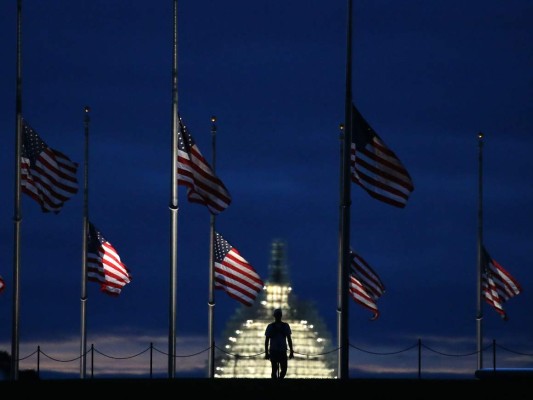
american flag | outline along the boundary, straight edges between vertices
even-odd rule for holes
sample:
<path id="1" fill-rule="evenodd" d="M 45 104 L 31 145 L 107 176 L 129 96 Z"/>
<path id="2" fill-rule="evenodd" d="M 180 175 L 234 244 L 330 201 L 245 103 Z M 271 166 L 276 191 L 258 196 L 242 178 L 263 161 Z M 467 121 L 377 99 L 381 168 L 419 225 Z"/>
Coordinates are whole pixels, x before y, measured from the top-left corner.
<path id="1" fill-rule="evenodd" d="M 89 228 L 87 242 L 87 280 L 100 283 L 101 291 L 112 296 L 118 296 L 125 285 L 131 281 L 131 276 L 127 267 L 121 260 L 117 252 L 111 243 L 107 241 L 92 223 L 89 223 Z"/>
<path id="2" fill-rule="evenodd" d="M 62 208 L 65 202 L 78 191 L 78 183 L 76 175 L 78 164 L 70 160 L 66 155 L 59 151 L 49 147 L 31 127 L 28 123 L 23 120 L 21 167 L 21 190 L 32 198 L 40 205 L 43 212 L 51 212 L 58 213 Z"/>
<path id="3" fill-rule="evenodd" d="M 5 282 L 1 276 L 0 277 L 0 294 L 5 288 Z"/>
<path id="4" fill-rule="evenodd" d="M 522 289 L 519 283 L 496 261 L 487 252 L 483 247 L 482 252 L 482 271 L 481 282 L 483 295 L 487 303 L 492 306 L 495 310 L 504 320 L 508 319 L 507 315 L 503 308 L 503 303 L 507 301 L 508 299 L 521 293 Z"/>
<path id="5" fill-rule="evenodd" d="M 214 257 L 214 271 L 215 289 L 221 289 L 227 292 L 229 296 L 237 300 L 247 306 L 251 306 L 264 285 L 260 277 L 253 267 L 240 254 L 237 249 L 233 247 L 217 232 L 215 232 Z"/>
<path id="6" fill-rule="evenodd" d="M 378 318 L 380 314 L 376 302 L 379 297 L 385 292 L 385 288 L 379 277 L 366 261 L 352 250 L 350 248 L 351 266 L 349 288 L 349 292 L 353 300 L 374 313 L 371 319 L 374 320 Z"/>
<path id="7" fill-rule="evenodd" d="M 207 206 L 211 214 L 216 215 L 226 209 L 231 204 L 231 197 L 227 189 L 221 180 L 216 176 L 209 163 L 205 160 L 190 134 L 180 118 L 180 126 L 178 134 L 178 185 L 182 185 L 187 187 L 187 195 L 190 202 L 201 204 Z"/>
<path id="8" fill-rule="evenodd" d="M 361 186 L 371 196 L 390 205 L 401 208 L 405 207 L 410 194 L 414 189 L 411 177 L 394 152 L 390 150 L 379 136 L 369 125 L 356 108 L 352 104 L 352 129 L 351 160 L 351 178 L 353 182 Z"/>

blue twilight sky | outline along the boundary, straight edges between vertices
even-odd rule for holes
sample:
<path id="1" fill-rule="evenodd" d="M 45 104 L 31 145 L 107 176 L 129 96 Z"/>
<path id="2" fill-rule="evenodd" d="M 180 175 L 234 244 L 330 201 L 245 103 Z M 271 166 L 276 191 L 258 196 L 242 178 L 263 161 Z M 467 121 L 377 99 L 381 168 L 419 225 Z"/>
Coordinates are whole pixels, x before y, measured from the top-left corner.
<path id="1" fill-rule="evenodd" d="M 497 357 L 504 367 L 533 367 L 533 271 L 531 263 L 533 212 L 533 24 L 533 2 L 526 0 L 353 1 L 353 99 L 364 117 L 402 161 L 414 180 L 415 189 L 405 209 L 397 209 L 371 198 L 357 186 L 351 185 L 351 245 L 370 263 L 385 283 L 386 293 L 377 301 L 382 317 L 371 322 L 369 312 L 353 302 L 349 303 L 349 336 L 352 346 L 376 353 L 396 352 L 422 341 L 426 346 L 446 354 L 465 355 L 476 351 L 476 275 L 478 207 L 478 131 L 486 135 L 483 151 L 483 236 L 488 251 L 521 283 L 524 292 L 504 304 L 510 318 L 505 323 L 491 308 L 484 306 L 484 337 L 518 353 L 501 351 Z M 178 3 L 178 65 L 179 111 L 205 157 L 212 160 L 210 116 L 218 117 L 216 169 L 232 195 L 232 205 L 217 218 L 217 230 L 266 278 L 272 239 L 286 240 L 291 278 L 295 295 L 314 303 L 336 339 L 339 205 L 339 124 L 344 121 L 347 1 L 296 0 L 287 2 L 198 0 Z M 95 283 L 88 286 L 88 342 L 107 354 L 122 357 L 139 353 L 152 343 L 165 352 L 168 346 L 171 137 L 172 1 L 23 1 L 22 36 L 22 114 L 48 144 L 83 165 L 84 138 L 83 107 L 91 106 L 89 185 L 90 218 L 116 248 L 134 277 L 117 299 L 102 295 Z M 57 359 L 74 359 L 79 352 L 81 259 L 83 197 L 81 192 L 67 202 L 59 215 L 42 213 L 36 202 L 23 194 L 20 280 L 20 357 L 28 356 L 38 348 Z M 8 286 L 0 296 L 0 350 L 11 350 L 13 250 L 16 41 L 16 0 L 0 5 L 0 125 L 1 141 L 0 272 Z M 209 214 L 205 207 L 187 202 L 184 187 L 179 187 L 177 344 L 179 355 L 190 355 L 208 347 L 208 308 Z M 411 357 L 377 357 L 352 349 L 350 353 L 351 376 L 416 372 L 416 353 Z M 472 377 L 477 357 L 439 357 L 427 350 L 424 361 L 429 371 Z M 224 322 L 241 304 L 217 291 L 215 316 L 217 341 L 221 339 Z M 178 359 L 178 374 L 206 376 L 206 353 Z M 119 365 L 103 357 L 98 373 L 147 373 L 146 362 Z M 55 363 L 41 356 L 46 367 L 77 374 L 79 363 Z M 166 374 L 166 359 L 159 354 L 155 372 Z M 28 357 L 20 368 L 35 368 L 35 357 Z"/>

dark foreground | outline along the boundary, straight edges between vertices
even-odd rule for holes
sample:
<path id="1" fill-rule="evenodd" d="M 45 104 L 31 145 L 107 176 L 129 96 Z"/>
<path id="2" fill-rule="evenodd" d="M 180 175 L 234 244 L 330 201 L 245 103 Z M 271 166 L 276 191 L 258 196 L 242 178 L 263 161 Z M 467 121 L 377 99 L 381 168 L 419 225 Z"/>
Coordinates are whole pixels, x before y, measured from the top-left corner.
<path id="1" fill-rule="evenodd" d="M 215 396 L 220 399 L 245 399 L 249 400 L 262 399 L 290 399 L 299 400 L 308 397 L 314 398 L 318 396 L 326 400 L 346 398 L 387 399 L 398 397 L 413 399 L 431 399 L 448 397 L 453 400 L 466 395 L 486 399 L 533 399 L 533 380 L 528 377 L 511 378 L 510 377 L 461 380 L 421 379 L 348 379 L 344 380 L 314 379 L 288 379 L 277 381 L 266 379 L 219 379 L 197 378 L 155 379 L 71 379 L 66 380 L 6 381 L 0 382 L 0 393 L 9 394 L 15 398 L 27 395 L 35 395 L 58 399 L 93 395 L 106 398 L 111 395 L 117 395 L 121 398 L 132 395 L 136 397 L 140 395 L 156 396 L 167 395 L 177 399 L 189 398 L 196 400 L 201 396 Z"/>

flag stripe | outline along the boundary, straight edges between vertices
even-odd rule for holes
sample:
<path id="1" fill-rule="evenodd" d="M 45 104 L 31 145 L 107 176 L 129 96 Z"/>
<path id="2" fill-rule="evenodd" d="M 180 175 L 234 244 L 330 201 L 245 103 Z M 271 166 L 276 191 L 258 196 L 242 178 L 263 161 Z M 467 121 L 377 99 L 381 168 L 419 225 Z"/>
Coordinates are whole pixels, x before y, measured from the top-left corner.
<path id="1" fill-rule="evenodd" d="M 349 288 L 352 299 L 356 302 L 369 310 L 374 314 L 376 318 L 379 316 L 379 311 L 375 302 L 367 293 L 364 288 L 360 281 L 353 275 L 350 275 Z"/>
<path id="2" fill-rule="evenodd" d="M 248 261 L 240 255 L 237 249 L 233 247 L 217 232 L 215 232 L 214 257 L 214 283 L 215 289 L 224 290 L 232 298 L 247 306 L 251 306 L 264 286 L 263 282 L 259 275 Z"/>
<path id="3" fill-rule="evenodd" d="M 352 152 L 356 158 L 357 166 L 356 170 L 361 182 L 367 189 L 371 190 L 373 185 L 378 189 L 388 192 L 392 195 L 400 197 L 406 201 L 413 188 L 410 182 L 404 180 L 405 176 L 389 173 L 392 171 L 386 168 L 386 161 L 377 159 L 375 153 L 371 153 L 365 148 L 361 149 L 357 154 L 354 146 Z"/>
<path id="4" fill-rule="evenodd" d="M 252 305 L 257 296 L 256 292 L 251 292 L 248 287 L 244 287 L 234 280 L 231 279 L 227 276 L 222 275 L 218 275 L 215 279 L 215 289 L 223 290 L 229 295 L 235 299 L 248 306 Z"/>
<path id="5" fill-rule="evenodd" d="M 227 254 L 226 257 L 222 263 L 217 263 L 215 264 L 227 271 L 231 271 L 235 276 L 239 276 L 243 280 L 259 287 L 263 287 L 263 282 L 258 276 L 253 269 L 247 262 L 244 258 L 242 258 L 236 249 L 232 248 Z"/>
<path id="6" fill-rule="evenodd" d="M 228 257 L 232 256 L 226 256 L 226 260 L 221 263 L 215 261 L 215 280 L 222 289 L 225 286 L 233 291 L 239 291 L 242 295 L 247 297 L 251 300 L 255 299 L 256 295 L 263 288 L 263 283 L 259 277 L 251 271 L 243 273 L 244 272 L 227 261 Z"/>
<path id="7" fill-rule="evenodd" d="M 20 162 L 21 166 L 21 191 L 33 199 L 40 205 L 43 212 L 53 212 L 58 213 L 62 208 L 65 202 L 78 192 L 78 183 L 76 175 L 78 164 L 72 161 L 63 153 L 57 150 L 50 148 L 46 144 L 32 128 L 23 119 L 23 133 L 22 154 Z"/>
<path id="8" fill-rule="evenodd" d="M 193 203 L 205 205 L 213 215 L 217 215 L 228 207 L 231 202 L 231 197 L 227 189 L 221 180 L 217 177 L 209 164 L 205 159 L 196 145 L 192 137 L 180 119 L 178 134 L 178 185 L 186 186 L 188 200 Z"/>
<path id="9" fill-rule="evenodd" d="M 351 249 L 350 252 L 351 263 L 350 268 L 349 293 L 353 300 L 364 307 L 373 312 L 373 320 L 379 318 L 379 311 L 376 302 L 385 291 L 385 287 L 377 274 L 365 260 Z"/>
<path id="10" fill-rule="evenodd" d="M 377 275 L 366 261 L 361 257 L 353 252 L 352 257 L 352 261 L 351 268 L 354 274 L 360 278 L 364 283 L 365 288 L 371 293 L 373 298 L 378 298 L 384 293 L 385 289 L 382 283 Z"/>
<path id="11" fill-rule="evenodd" d="M 522 289 L 518 281 L 495 260 L 494 260 L 483 247 L 482 252 L 482 272 L 481 281 L 482 291 L 486 301 L 504 319 L 508 318 L 507 314 L 504 309 L 503 304 L 509 299 L 521 293 Z"/>
<path id="12" fill-rule="evenodd" d="M 231 287 L 232 289 L 240 291 L 249 296 L 254 298 L 256 297 L 256 293 L 262 289 L 263 285 L 252 283 L 248 280 L 238 276 L 234 274 L 229 270 L 223 267 L 217 266 L 215 269 L 215 280 L 221 288 L 226 285 Z"/>
<path id="13" fill-rule="evenodd" d="M 384 142 L 368 124 L 356 108 L 352 104 L 352 139 L 350 155 L 351 169 L 351 180 L 363 188 L 370 196 L 383 202 L 400 208 L 404 208 L 414 187 L 410 175 L 394 152 L 388 148 Z"/>
<path id="14" fill-rule="evenodd" d="M 182 151 L 178 151 L 178 156 L 180 172 L 183 183 L 189 189 L 188 193 L 189 199 L 193 199 L 199 202 L 208 204 L 222 211 L 230 201 L 229 196 L 225 190 L 221 190 L 221 181 L 209 171 L 206 171 L 206 161 L 200 156 L 196 155 L 193 148 L 190 154 L 191 158 L 188 157 L 186 153 Z"/>
<path id="15" fill-rule="evenodd" d="M 127 267 L 122 261 L 116 250 L 101 234 L 92 223 L 89 223 L 88 241 L 87 248 L 87 279 L 90 281 L 100 283 L 101 291 L 112 296 L 118 296 L 125 285 L 131 282 L 131 276 Z"/>

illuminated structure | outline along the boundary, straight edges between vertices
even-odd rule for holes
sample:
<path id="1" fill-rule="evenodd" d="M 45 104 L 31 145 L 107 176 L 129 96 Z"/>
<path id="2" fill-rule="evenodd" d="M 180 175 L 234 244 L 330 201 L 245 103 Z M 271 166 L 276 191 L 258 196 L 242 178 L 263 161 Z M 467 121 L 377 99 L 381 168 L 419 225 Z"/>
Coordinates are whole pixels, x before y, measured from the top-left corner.
<path id="1" fill-rule="evenodd" d="M 294 358 L 290 360 L 286 378 L 336 378 L 336 354 L 333 350 L 334 346 L 324 325 L 311 304 L 300 301 L 292 294 L 286 262 L 286 244 L 279 240 L 273 240 L 271 250 L 271 259 L 269 267 L 269 276 L 262 291 L 253 306 L 240 308 L 227 324 L 225 335 L 227 342 L 220 350 L 215 363 L 215 378 L 271 378 L 271 363 L 264 358 L 265 329 L 268 323 L 273 322 L 273 310 L 280 307 L 283 312 L 283 320 L 291 325 L 294 353 Z"/>

